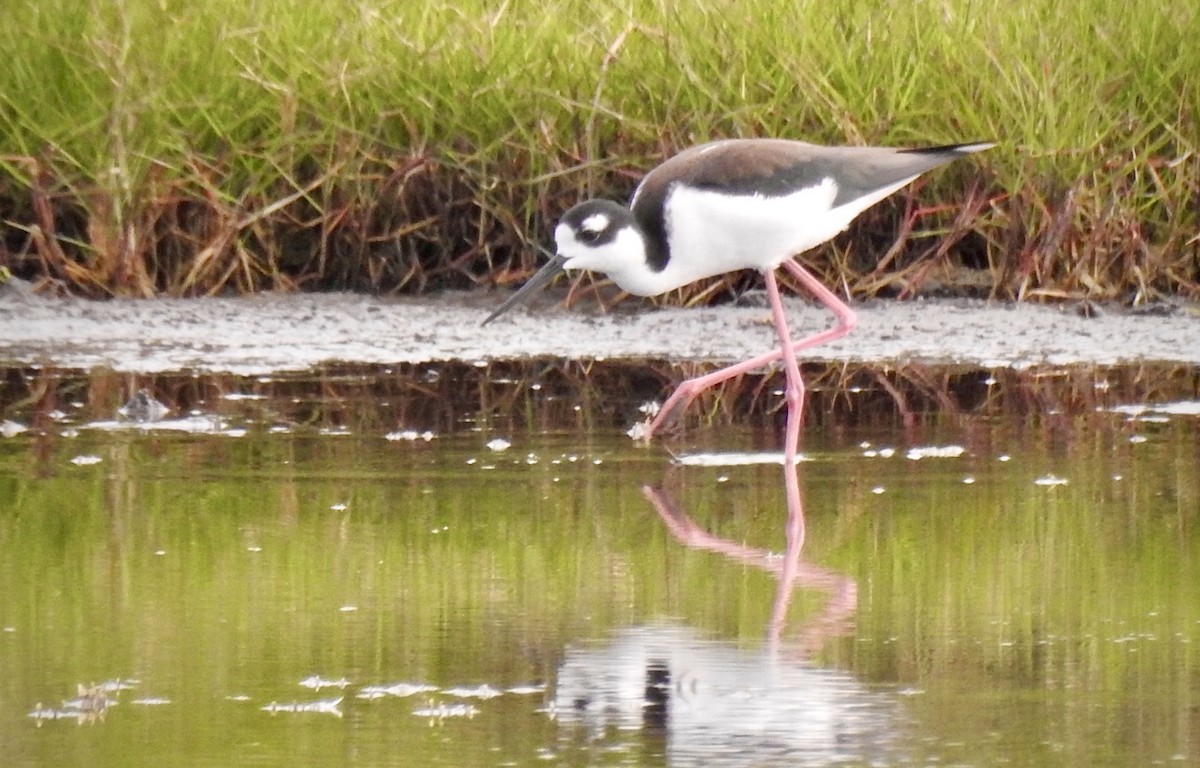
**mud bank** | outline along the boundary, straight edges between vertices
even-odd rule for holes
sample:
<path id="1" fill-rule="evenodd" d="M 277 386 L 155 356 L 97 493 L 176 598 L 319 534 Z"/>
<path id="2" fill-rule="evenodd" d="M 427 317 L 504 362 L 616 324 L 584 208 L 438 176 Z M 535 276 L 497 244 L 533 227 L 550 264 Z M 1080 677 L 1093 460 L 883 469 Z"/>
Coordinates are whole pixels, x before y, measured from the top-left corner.
<path id="1" fill-rule="evenodd" d="M 482 328 L 479 323 L 504 296 L 483 292 L 408 299 L 385 299 L 353 294 L 266 294 L 233 298 L 87 301 L 20 294 L 0 296 L 0 365 L 112 370 L 147 373 L 189 371 L 251 375 L 304 370 L 328 363 L 409 363 L 542 357 L 591 358 L 651 358 L 672 360 L 727 361 L 769 349 L 774 339 L 766 308 L 729 306 L 697 309 L 641 309 L 600 316 L 583 309 L 566 310 L 543 303 L 533 310 L 519 309 Z M 954 363 L 992 367 L 1169 362 L 1200 365 L 1200 316 L 1190 310 L 1165 305 L 1153 312 L 1105 311 L 1097 317 L 1084 317 L 1072 307 L 1000 304 L 966 300 L 926 300 L 907 302 L 876 301 L 858 305 L 860 324 L 850 336 L 805 352 L 806 359 L 822 361 Z M 797 337 L 824 329 L 832 320 L 823 309 L 792 298 L 788 309 Z"/>

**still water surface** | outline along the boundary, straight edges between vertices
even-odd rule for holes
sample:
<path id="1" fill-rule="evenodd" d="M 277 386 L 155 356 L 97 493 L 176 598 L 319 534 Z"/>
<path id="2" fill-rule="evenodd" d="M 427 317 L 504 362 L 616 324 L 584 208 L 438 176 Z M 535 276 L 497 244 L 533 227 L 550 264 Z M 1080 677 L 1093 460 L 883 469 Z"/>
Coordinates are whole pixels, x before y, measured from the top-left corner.
<path id="1" fill-rule="evenodd" d="M 463 422 L 460 429 L 429 432 L 299 423 L 247 380 L 168 429 L 113 423 L 92 398 L 62 403 L 48 424 L 0 440 L 0 738 L 5 765 L 163 766 L 844 765 L 1199 765 L 1200 755 L 1200 424 L 1193 401 L 1162 414 L 1114 407 L 1066 418 L 922 417 L 914 428 L 809 424 L 800 469 L 808 526 L 804 569 L 782 628 L 770 633 L 786 507 L 780 465 L 760 461 L 778 437 L 774 429 L 696 429 L 671 449 L 637 447 L 618 429 L 518 430 Z"/>

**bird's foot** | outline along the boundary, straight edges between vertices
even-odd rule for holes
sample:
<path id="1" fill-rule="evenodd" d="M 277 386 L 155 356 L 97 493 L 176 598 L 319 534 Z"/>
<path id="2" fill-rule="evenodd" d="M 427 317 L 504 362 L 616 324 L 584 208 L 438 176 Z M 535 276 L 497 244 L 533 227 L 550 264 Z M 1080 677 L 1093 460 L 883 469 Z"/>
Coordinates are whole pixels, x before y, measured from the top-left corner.
<path id="1" fill-rule="evenodd" d="M 634 423 L 625 433 L 636 442 L 643 444 L 648 444 L 652 436 L 650 429 L 650 423 L 648 420 Z"/>
<path id="2" fill-rule="evenodd" d="M 691 399 L 690 393 L 686 391 L 682 392 L 678 391 L 662 405 L 656 402 L 645 403 L 638 409 L 647 416 L 647 419 L 632 426 L 627 434 L 637 441 L 647 443 L 654 437 L 673 436 L 682 431 L 681 416 Z"/>
<path id="3" fill-rule="evenodd" d="M 654 435 L 656 418 L 661 410 L 661 404 L 656 401 L 647 401 L 637 408 L 646 418 L 635 423 L 627 430 L 627 434 L 637 443 L 648 444 Z"/>

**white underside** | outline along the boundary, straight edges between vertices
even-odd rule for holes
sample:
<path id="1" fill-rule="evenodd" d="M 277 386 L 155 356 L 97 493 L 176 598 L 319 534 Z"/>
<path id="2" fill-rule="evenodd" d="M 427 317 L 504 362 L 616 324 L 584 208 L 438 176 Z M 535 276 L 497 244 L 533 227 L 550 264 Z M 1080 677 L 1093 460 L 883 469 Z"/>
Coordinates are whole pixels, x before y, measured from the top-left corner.
<path id="1" fill-rule="evenodd" d="M 665 269 L 657 273 L 645 268 L 609 269 L 607 274 L 623 289 L 637 295 L 653 295 L 669 291 L 700 279 L 740 269 L 773 270 L 785 260 L 825 242 L 846 229 L 852 220 L 864 210 L 912 181 L 914 176 L 837 207 L 832 207 L 838 191 L 832 178 L 826 178 L 819 184 L 781 197 L 735 196 L 678 186 L 668 196 L 664 213 L 667 218 L 671 257 Z M 635 232 L 627 231 L 627 235 L 637 238 Z"/>

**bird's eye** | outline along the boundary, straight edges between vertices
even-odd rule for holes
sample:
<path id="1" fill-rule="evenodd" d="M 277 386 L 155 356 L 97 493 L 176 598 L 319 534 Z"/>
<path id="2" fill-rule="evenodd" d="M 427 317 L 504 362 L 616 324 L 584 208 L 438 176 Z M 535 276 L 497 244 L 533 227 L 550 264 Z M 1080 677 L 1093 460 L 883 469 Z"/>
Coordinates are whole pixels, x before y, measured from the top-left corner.
<path id="1" fill-rule="evenodd" d="M 591 229 L 581 229 L 579 232 L 579 238 L 584 244 L 593 245 L 599 242 L 602 232 L 601 230 Z"/>

